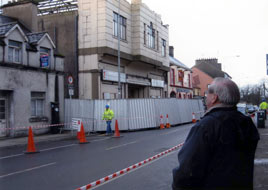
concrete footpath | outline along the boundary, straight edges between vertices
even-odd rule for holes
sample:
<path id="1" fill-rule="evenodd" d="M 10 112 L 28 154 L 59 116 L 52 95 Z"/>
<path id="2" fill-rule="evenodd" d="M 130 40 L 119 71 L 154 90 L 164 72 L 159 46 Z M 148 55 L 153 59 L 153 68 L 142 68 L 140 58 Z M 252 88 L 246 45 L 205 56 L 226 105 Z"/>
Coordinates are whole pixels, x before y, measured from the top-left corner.
<path id="1" fill-rule="evenodd" d="M 255 156 L 254 178 L 254 190 L 267 190 L 268 188 L 268 120 L 266 120 L 265 127 L 266 128 L 258 128 L 258 129 L 260 136 L 260 140 L 258 144 Z"/>
<path id="2" fill-rule="evenodd" d="M 258 130 L 260 134 L 260 140 L 258 144 L 255 156 L 254 178 L 254 190 L 268 190 L 268 120 L 266 120 L 265 128 L 258 128 Z M 38 142 L 58 141 L 72 139 L 76 139 L 76 132 L 72 133 L 68 131 L 61 134 L 46 134 L 44 135 L 34 136 L 35 145 L 36 144 L 40 143 Z M 0 138 L 0 152 L 2 147 L 3 148 L 15 146 L 25 146 L 25 150 L 27 145 L 28 139 L 28 137 L 21 137 L 19 138 Z M 90 139 L 100 135 L 98 134 L 87 134 L 87 140 L 90 141 Z"/>

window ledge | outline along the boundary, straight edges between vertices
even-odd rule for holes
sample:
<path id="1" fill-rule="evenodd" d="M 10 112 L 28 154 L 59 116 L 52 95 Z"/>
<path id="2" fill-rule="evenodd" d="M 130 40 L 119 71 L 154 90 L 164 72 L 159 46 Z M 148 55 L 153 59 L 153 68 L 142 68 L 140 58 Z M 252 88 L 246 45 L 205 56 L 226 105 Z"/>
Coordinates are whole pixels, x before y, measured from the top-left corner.
<path id="1" fill-rule="evenodd" d="M 29 118 L 29 122 L 31 123 L 36 122 L 48 122 L 48 117 L 42 116 L 35 116 L 37 117 L 33 116 Z"/>
<path id="2" fill-rule="evenodd" d="M 128 43 L 128 41 L 123 39 L 121 39 L 119 40 L 125 43 Z M 118 40 L 118 37 L 113 35 L 112 35 L 114 39 Z"/>
<path id="3" fill-rule="evenodd" d="M 143 43 L 143 46 L 150 50 L 151 50 L 155 52 L 159 53 L 159 50 L 152 48 L 148 46 Z"/>

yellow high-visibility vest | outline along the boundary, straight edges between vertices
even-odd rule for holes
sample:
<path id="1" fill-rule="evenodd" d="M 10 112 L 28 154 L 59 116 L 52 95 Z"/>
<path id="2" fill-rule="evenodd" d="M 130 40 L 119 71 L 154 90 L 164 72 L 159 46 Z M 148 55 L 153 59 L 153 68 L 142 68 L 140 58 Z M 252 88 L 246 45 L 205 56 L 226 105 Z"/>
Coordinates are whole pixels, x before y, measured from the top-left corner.
<path id="1" fill-rule="evenodd" d="M 110 109 L 106 109 L 108 110 L 105 110 L 103 114 L 102 119 L 108 121 L 113 119 L 114 117 L 114 112 Z"/>
<path id="2" fill-rule="evenodd" d="M 265 110 L 268 109 L 268 103 L 264 102 L 262 102 L 259 107 L 261 110 Z"/>

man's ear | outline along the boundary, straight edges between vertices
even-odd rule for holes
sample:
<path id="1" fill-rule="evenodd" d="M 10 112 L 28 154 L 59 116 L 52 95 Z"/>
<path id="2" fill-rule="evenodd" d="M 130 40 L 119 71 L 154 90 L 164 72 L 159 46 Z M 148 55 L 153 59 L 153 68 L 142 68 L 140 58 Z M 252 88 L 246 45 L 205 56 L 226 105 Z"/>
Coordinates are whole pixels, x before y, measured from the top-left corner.
<path id="1" fill-rule="evenodd" d="M 218 102 L 218 96 L 215 94 L 213 94 L 213 96 L 211 100 L 212 104 L 214 104 Z"/>

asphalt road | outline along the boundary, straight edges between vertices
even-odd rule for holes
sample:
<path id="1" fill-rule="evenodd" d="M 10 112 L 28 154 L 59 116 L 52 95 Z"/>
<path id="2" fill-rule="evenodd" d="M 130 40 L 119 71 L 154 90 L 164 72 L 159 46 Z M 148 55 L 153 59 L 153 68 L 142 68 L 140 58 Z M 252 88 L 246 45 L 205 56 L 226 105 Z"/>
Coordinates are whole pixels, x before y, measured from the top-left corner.
<path id="1" fill-rule="evenodd" d="M 63 141 L 42 143 L 38 144 L 38 148 L 41 152 L 37 154 L 26 155 L 22 153 L 26 147 L 20 147 L 4 148 L 0 149 L 0 189 L 19 190 L 49 190 L 59 189 L 70 190 L 75 189 L 144 160 L 179 144 L 184 141 L 192 125 L 190 124 L 163 130 L 153 130 L 123 133 L 120 134 L 124 136 L 118 139 L 102 136 L 96 136 L 88 138 L 90 144 L 79 145 L 76 140 L 67 140 Z M 178 163 L 176 158 L 178 150 L 177 150 L 161 158 L 122 176 L 97 187 L 96 189 L 111 190 L 125 189 L 129 190 L 140 189 L 147 190 L 151 189 L 166 190 L 171 189 L 172 174 L 171 171 Z"/>

